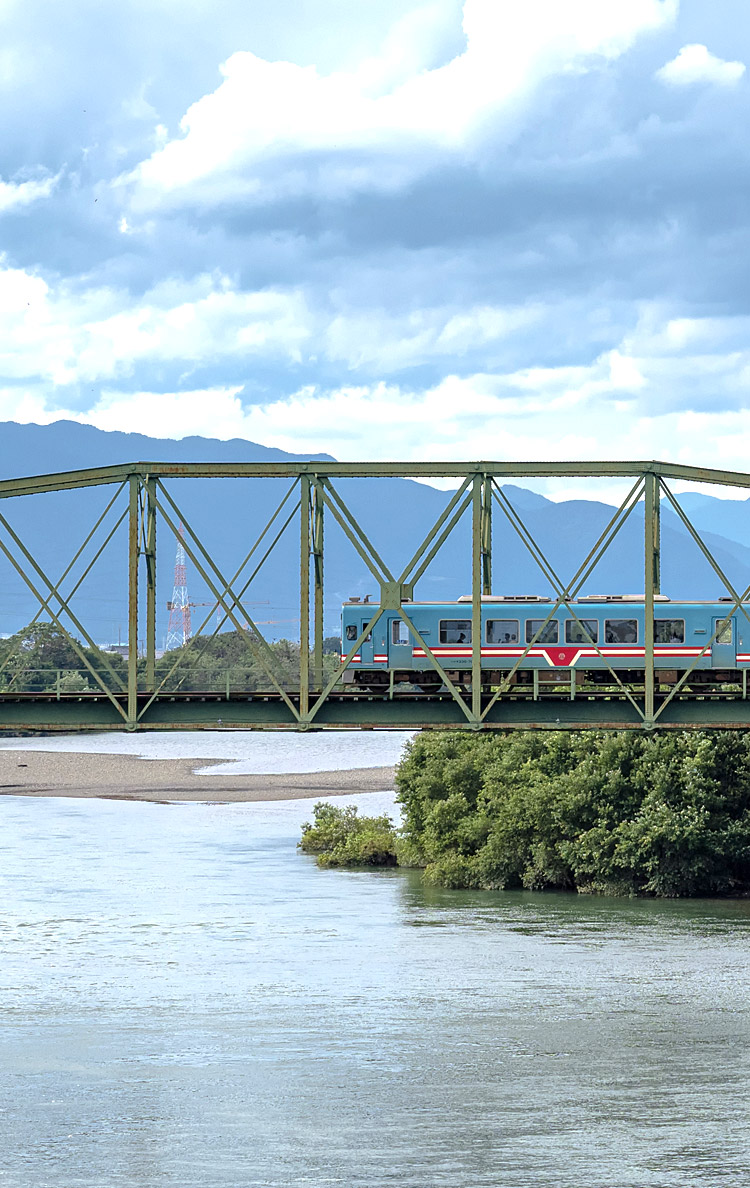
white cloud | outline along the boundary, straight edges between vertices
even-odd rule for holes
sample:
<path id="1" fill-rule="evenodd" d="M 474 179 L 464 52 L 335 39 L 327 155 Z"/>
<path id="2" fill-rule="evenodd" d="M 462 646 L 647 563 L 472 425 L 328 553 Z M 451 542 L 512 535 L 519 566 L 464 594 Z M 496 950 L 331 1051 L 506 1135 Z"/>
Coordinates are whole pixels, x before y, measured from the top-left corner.
<path id="1" fill-rule="evenodd" d="M 456 460 L 591 460 L 654 457 L 682 463 L 747 470 L 745 442 L 750 434 L 750 408 L 719 411 L 667 411 L 654 415 L 644 410 L 627 387 L 617 392 L 619 358 L 609 353 L 587 367 L 527 371 L 507 376 L 448 377 L 430 389 L 412 392 L 397 385 L 343 387 L 329 392 L 307 387 L 286 398 L 265 405 L 242 406 L 237 386 L 175 393 L 108 391 L 90 412 L 72 414 L 75 419 L 107 430 L 144 431 L 154 436 L 173 437 L 178 423 L 181 437 L 196 434 L 223 439 L 242 438 L 294 452 L 328 452 L 341 459 Z M 573 493 L 568 481 L 551 485 L 552 494 Z M 41 419 L 35 415 L 15 419 Z"/>
<path id="2" fill-rule="evenodd" d="M 186 370 L 199 364 L 214 364 L 262 355 L 266 361 L 295 361 L 316 327 L 302 293 L 266 290 L 255 293 L 238 292 L 225 277 L 203 275 L 184 283 L 166 281 L 135 299 L 120 290 L 100 288 L 81 292 L 63 282 L 52 288 L 44 279 L 20 269 L 3 268 L 0 258 L 0 374 L 13 379 L 38 379 L 56 385 L 102 380 L 128 375 L 142 361 L 182 363 Z"/>
<path id="3" fill-rule="evenodd" d="M 432 306 L 399 315 L 379 308 L 351 309 L 345 292 L 328 296 L 328 306 L 314 305 L 305 289 L 266 289 L 255 292 L 239 291 L 226 276 L 204 274 L 187 281 L 165 281 L 136 298 L 116 288 L 87 289 L 83 294 L 63 282 L 54 286 L 23 269 L 3 268 L 0 258 L 0 374 L 17 379 L 42 379 L 59 386 L 124 378 L 143 364 L 178 363 L 186 374 L 200 366 L 242 369 L 244 360 L 262 360 L 265 366 L 324 360 L 354 370 L 364 367 L 387 375 L 403 367 L 464 358 L 473 351 L 496 347 L 549 318 L 551 312 L 540 305 L 498 306 L 488 305 Z"/>
<path id="4" fill-rule="evenodd" d="M 459 313 L 452 308 L 428 306 L 405 313 L 392 313 L 378 308 L 362 312 L 351 310 L 333 314 L 320 332 L 325 356 L 333 362 L 342 362 L 352 369 L 365 366 L 387 373 L 440 359 L 459 360 L 472 351 L 510 340 L 512 336 L 541 322 L 546 313 L 540 305 L 503 306 L 466 305 Z"/>
<path id="5" fill-rule="evenodd" d="M 739 61 L 728 61 L 717 57 L 710 53 L 706 46 L 701 44 L 693 44 L 682 47 L 676 57 L 660 68 L 655 76 L 668 85 L 677 86 L 706 83 L 728 86 L 735 85 L 745 73 L 745 64 Z"/>
<path id="6" fill-rule="evenodd" d="M 176 393 L 106 391 L 93 409 L 86 413 L 77 415 L 76 419 L 104 430 L 121 430 L 126 423 L 132 431 L 138 430 L 154 437 L 171 438 L 198 433 L 224 440 L 237 436 L 236 427 L 242 416 L 242 407 L 238 397 L 242 385 L 235 387 L 214 387 Z M 212 426 L 211 431 L 205 432 L 209 419 Z M 183 432 L 176 432 L 176 427 L 180 427 Z"/>
<path id="7" fill-rule="evenodd" d="M 59 175 L 38 180 L 29 180 L 18 182 L 5 182 L 0 177 L 0 214 L 19 207 L 27 206 L 34 202 L 50 196 L 59 179 Z"/>
<path id="8" fill-rule="evenodd" d="M 675 354 L 674 322 L 644 330 L 585 365 L 526 369 L 499 374 L 452 375 L 429 387 L 410 388 L 398 383 L 344 385 L 328 390 L 308 385 L 287 396 L 258 405 L 242 404 L 240 383 L 176 391 L 130 390 L 111 384 L 88 412 L 51 410 L 40 385 L 0 393 L 2 413 L 20 420 L 47 421 L 63 414 L 106 430 L 147 430 L 152 436 L 201 435 L 223 439 L 243 438 L 294 452 L 329 452 L 342 459 L 512 459 L 545 460 L 658 457 L 678 462 L 747 469 L 745 443 L 750 432 L 750 350 L 729 349 L 732 335 L 714 318 L 702 334 L 696 326 L 691 335 L 695 354 Z M 739 407 L 684 409 L 674 400 L 696 376 L 711 384 L 718 405 L 730 395 L 739 396 Z M 737 341 L 747 338 L 745 321 L 732 328 Z M 723 343 L 711 354 L 711 341 Z"/>
<path id="9" fill-rule="evenodd" d="M 185 193 L 205 199 L 242 193 L 259 201 L 304 188 L 343 189 L 396 186 L 446 152 L 467 152 L 491 116 L 509 115 L 544 77 L 574 69 L 582 71 L 598 60 L 615 58 L 627 50 L 640 34 L 664 27 L 676 17 L 678 0 L 527 0 L 465 0 L 463 18 L 467 50 L 447 64 L 430 70 L 418 69 L 419 55 L 403 48 L 395 70 L 393 44 L 387 44 L 380 64 L 371 60 L 362 71 L 319 73 L 315 67 L 266 61 L 249 52 L 234 53 L 221 67 L 224 80 L 217 90 L 192 104 L 181 121 L 182 137 L 166 143 L 129 176 L 137 186 L 136 205 L 146 206 Z M 403 40 L 417 41 L 421 22 L 413 20 L 402 25 Z M 339 157 L 339 164 L 322 167 L 304 155 L 322 153 Z M 346 154 L 361 151 L 367 154 L 366 165 L 351 166 Z M 267 175 L 275 167 L 273 184 Z"/>

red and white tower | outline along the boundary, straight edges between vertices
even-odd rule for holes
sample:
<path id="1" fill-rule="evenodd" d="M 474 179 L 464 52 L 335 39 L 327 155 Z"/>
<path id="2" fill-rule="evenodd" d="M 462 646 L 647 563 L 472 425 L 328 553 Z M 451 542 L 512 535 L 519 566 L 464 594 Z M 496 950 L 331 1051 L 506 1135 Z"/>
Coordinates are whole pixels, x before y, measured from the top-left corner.
<path id="1" fill-rule="evenodd" d="M 191 622 L 191 607 L 188 596 L 185 552 L 183 543 L 184 533 L 182 524 L 180 524 L 174 573 L 174 585 L 172 599 L 167 604 L 169 615 L 166 642 L 166 651 L 183 646 L 190 638 L 192 633 Z"/>

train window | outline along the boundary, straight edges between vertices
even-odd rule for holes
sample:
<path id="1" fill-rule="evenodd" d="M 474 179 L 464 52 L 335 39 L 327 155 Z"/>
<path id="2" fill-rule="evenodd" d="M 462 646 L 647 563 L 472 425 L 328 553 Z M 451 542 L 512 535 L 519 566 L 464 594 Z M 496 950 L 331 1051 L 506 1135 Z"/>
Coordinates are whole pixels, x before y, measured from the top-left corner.
<path id="1" fill-rule="evenodd" d="M 685 640 L 685 621 L 681 619 L 659 619 L 654 621 L 654 642 L 660 644 L 682 644 Z"/>
<path id="2" fill-rule="evenodd" d="M 573 644 L 589 644 L 598 642 L 598 620 L 586 619 L 578 620 L 567 620 L 565 623 L 565 637 L 566 643 Z"/>
<path id="3" fill-rule="evenodd" d="M 372 633 L 368 632 L 367 636 L 365 638 L 364 642 L 369 644 L 372 640 Z M 367 628 L 367 622 L 362 622 L 362 632 Z"/>
<path id="4" fill-rule="evenodd" d="M 539 637 L 536 641 L 539 644 L 556 644 L 559 640 L 559 626 L 558 621 L 553 619 L 545 625 Z M 544 622 L 542 619 L 527 619 L 525 625 L 525 642 L 530 643 L 534 638 Z"/>
<path id="5" fill-rule="evenodd" d="M 718 626 L 715 643 L 722 645 L 730 645 L 733 643 L 732 620 L 725 620 Z"/>
<path id="6" fill-rule="evenodd" d="M 486 623 L 486 643 L 491 644 L 517 644 L 520 638 L 519 621 L 506 619 L 489 619 Z"/>
<path id="7" fill-rule="evenodd" d="M 605 643 L 612 644 L 638 643 L 638 622 L 634 619 L 610 619 L 604 621 Z"/>
<path id="8" fill-rule="evenodd" d="M 391 632 L 391 637 L 393 645 L 408 645 L 410 641 L 409 629 L 406 623 L 400 619 L 396 619 L 392 621 Z"/>
<path id="9" fill-rule="evenodd" d="M 354 641 L 358 638 L 358 633 L 356 625 L 352 624 L 346 625 L 346 641 Z"/>
<path id="10" fill-rule="evenodd" d="M 439 640 L 441 644 L 471 644 L 472 640 L 472 627 L 471 620 L 461 619 L 450 619 L 446 620 L 440 620 L 439 627 Z"/>

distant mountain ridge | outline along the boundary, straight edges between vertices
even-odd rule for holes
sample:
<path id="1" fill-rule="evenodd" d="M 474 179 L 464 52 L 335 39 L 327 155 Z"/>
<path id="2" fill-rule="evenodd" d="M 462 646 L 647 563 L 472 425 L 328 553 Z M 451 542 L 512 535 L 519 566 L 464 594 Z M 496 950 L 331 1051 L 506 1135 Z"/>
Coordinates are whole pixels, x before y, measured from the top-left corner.
<path id="1" fill-rule="evenodd" d="M 138 461 L 217 462 L 330 459 L 330 455 L 293 454 L 240 439 L 225 441 L 209 438 L 157 439 L 136 433 L 108 432 L 75 422 L 59 421 L 46 426 L 0 423 L 0 479 Z M 167 487 L 227 577 L 232 575 L 289 485 L 285 480 L 174 480 Z M 407 479 L 358 479 L 337 483 L 353 512 L 395 573 L 407 561 L 441 512 L 451 494 Z M 54 582 L 60 575 L 113 493 L 107 487 L 6 500 L 0 509 Z M 612 506 L 593 500 L 554 501 L 520 486 L 505 485 L 503 489 L 561 579 L 568 581 L 614 513 Z M 681 495 L 680 503 L 730 579 L 742 591 L 750 585 L 750 500 L 722 500 L 700 493 Z M 271 638 L 298 636 L 299 529 L 297 516 L 258 575 L 247 597 L 250 611 Z M 127 623 L 124 528 L 120 530 L 110 549 L 83 583 L 74 601 L 78 613 L 98 642 L 114 642 Z M 726 592 L 671 508 L 662 503 L 663 591 L 674 598 L 715 598 Z M 375 580 L 328 513 L 326 517 L 326 631 L 336 633 L 341 603 L 351 594 L 378 596 Z M 643 589 L 643 519 L 638 508 L 586 582 L 581 593 L 636 592 Z M 498 507 L 493 516 L 493 574 L 496 593 L 551 593 L 548 582 Z M 434 560 L 416 591 L 422 599 L 451 599 L 470 591 L 470 533 L 466 517 Z M 0 632 L 8 634 L 28 622 L 38 605 L 4 558 L 0 558 Z M 158 538 L 158 635 L 163 639 L 173 574 L 175 540 L 162 524 Z M 206 603 L 212 597 L 189 562 L 188 577 L 191 599 Z M 196 606 L 195 620 L 211 610 Z"/>
<path id="2" fill-rule="evenodd" d="M 62 420 L 46 425 L 0 422 L 0 479 L 140 461 L 270 462 L 278 459 L 303 460 L 310 458 L 332 461 L 332 456 L 323 454 L 294 454 L 241 439 L 223 440 L 193 436 L 177 440 L 150 437 L 143 434 L 101 430 L 78 422 Z"/>

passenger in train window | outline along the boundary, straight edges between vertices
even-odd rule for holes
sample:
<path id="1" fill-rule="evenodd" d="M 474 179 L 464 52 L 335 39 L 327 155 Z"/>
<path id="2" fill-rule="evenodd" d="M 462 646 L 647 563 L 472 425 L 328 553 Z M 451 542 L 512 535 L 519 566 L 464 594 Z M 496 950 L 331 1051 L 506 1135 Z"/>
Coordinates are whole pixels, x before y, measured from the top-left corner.
<path id="1" fill-rule="evenodd" d="M 579 644 L 598 643 L 598 620 L 588 619 L 578 621 L 574 620 L 567 620 L 565 623 L 565 633 L 566 643 Z"/>
<path id="2" fill-rule="evenodd" d="M 559 639 L 559 625 L 557 621 L 553 619 L 544 626 L 538 639 L 536 640 L 537 644 L 557 644 Z M 526 643 L 531 643 L 545 620 L 537 619 L 526 620 L 525 629 Z"/>
<path id="3" fill-rule="evenodd" d="M 439 642 L 442 644 L 470 644 L 472 639 L 471 630 L 471 620 L 466 620 L 451 619 L 449 620 L 440 620 L 439 625 Z"/>
<path id="4" fill-rule="evenodd" d="M 605 642 L 611 644 L 638 643 L 638 625 L 637 620 L 631 619 L 611 619 L 605 621 Z"/>
<path id="5" fill-rule="evenodd" d="M 680 644 L 684 643 L 685 637 L 685 622 L 681 619 L 659 619 L 654 621 L 654 637 L 655 643 L 664 644 Z"/>
<path id="6" fill-rule="evenodd" d="M 495 619 L 488 619 L 486 623 L 486 642 L 489 644 L 514 644 L 519 642 L 519 620 Z"/>

